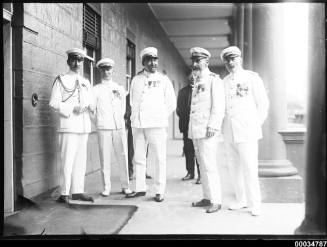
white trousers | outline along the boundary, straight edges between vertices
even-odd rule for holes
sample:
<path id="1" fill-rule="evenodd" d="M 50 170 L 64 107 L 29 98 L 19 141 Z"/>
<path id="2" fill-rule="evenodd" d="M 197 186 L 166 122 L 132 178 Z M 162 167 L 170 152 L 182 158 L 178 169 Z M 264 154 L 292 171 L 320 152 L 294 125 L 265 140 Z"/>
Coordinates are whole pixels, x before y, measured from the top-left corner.
<path id="1" fill-rule="evenodd" d="M 135 180 L 135 192 L 146 192 L 146 163 L 147 158 L 146 156 L 148 143 L 149 145 L 149 152 L 154 152 L 155 162 L 154 186 L 154 190 L 156 194 L 164 194 L 166 185 L 166 151 L 167 133 L 165 128 L 132 128 L 133 138 L 134 154 L 133 163 L 134 163 L 136 179 Z"/>
<path id="2" fill-rule="evenodd" d="M 222 203 L 221 187 L 220 182 L 220 178 L 218 170 L 217 159 L 216 160 L 217 155 L 218 137 L 219 136 L 215 135 L 209 138 L 193 139 L 194 148 L 196 157 L 199 164 L 201 177 L 203 195 L 203 199 L 207 199 L 211 201 L 211 203 L 220 204 Z"/>
<path id="3" fill-rule="evenodd" d="M 99 147 L 100 161 L 102 174 L 104 186 L 104 191 L 111 192 L 111 154 L 114 153 L 117 162 L 119 167 L 119 171 L 121 186 L 123 188 L 129 188 L 128 162 L 127 153 L 127 139 L 125 129 L 121 129 L 117 130 L 97 130 Z"/>
<path id="4" fill-rule="evenodd" d="M 225 142 L 228 165 L 228 168 L 230 173 L 235 192 L 236 198 L 237 203 L 242 203 L 246 204 L 251 207 L 260 206 L 261 201 L 261 197 L 259 181 L 258 172 L 258 144 L 257 140 L 247 141 L 243 143 L 239 143 Z"/>
<path id="5" fill-rule="evenodd" d="M 72 194 L 79 193 L 84 193 L 84 182 L 86 169 L 87 153 L 87 147 L 88 133 L 69 133 L 59 132 L 59 141 L 61 156 L 60 182 L 61 188 L 61 195 L 69 195 L 70 191 Z"/>

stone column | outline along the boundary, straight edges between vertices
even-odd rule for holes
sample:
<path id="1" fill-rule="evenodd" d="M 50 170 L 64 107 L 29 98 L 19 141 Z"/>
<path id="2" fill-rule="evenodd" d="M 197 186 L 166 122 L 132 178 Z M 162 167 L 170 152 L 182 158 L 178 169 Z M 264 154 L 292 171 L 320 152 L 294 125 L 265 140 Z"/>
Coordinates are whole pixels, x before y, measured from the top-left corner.
<path id="1" fill-rule="evenodd" d="M 236 30 L 236 36 L 237 40 L 235 43 L 241 50 L 243 54 L 243 65 L 245 69 L 252 69 L 252 14 L 252 5 L 254 4 L 248 3 L 242 3 L 237 5 L 237 17 L 236 25 L 237 23 Z"/>
<path id="2" fill-rule="evenodd" d="M 285 70 L 284 58 L 283 29 L 283 3 L 266 3 L 264 4 L 253 4 L 252 13 L 252 60 L 253 70 L 258 73 L 263 79 L 270 103 L 268 117 L 263 126 L 263 138 L 259 142 L 259 172 L 263 202 L 298 202 L 303 201 L 302 186 L 302 179 L 299 177 L 296 169 L 286 157 L 286 148 L 282 136 L 278 133 L 281 129 L 285 129 L 287 124 L 287 112 Z"/>
<path id="3" fill-rule="evenodd" d="M 325 85 L 326 73 L 325 68 L 326 64 L 325 57 L 325 5 L 322 3 L 311 3 L 309 7 L 309 83 L 310 81 L 309 94 L 308 121 L 307 136 L 307 146 L 305 190 L 305 217 L 301 225 L 296 229 L 295 234 L 313 234 L 326 235 L 326 130 L 325 123 L 326 125 Z"/>
<path id="4" fill-rule="evenodd" d="M 236 30 L 237 38 L 236 46 L 238 46 L 241 50 L 241 51 L 243 50 L 244 38 L 244 4 L 242 3 L 238 5 L 237 10 L 237 20 L 236 24 L 237 28 Z"/>
<path id="5" fill-rule="evenodd" d="M 253 70 L 252 69 L 252 34 L 252 10 L 253 4 L 251 3 L 246 3 L 244 7 L 244 31 L 243 50 L 243 65 L 245 69 Z"/>

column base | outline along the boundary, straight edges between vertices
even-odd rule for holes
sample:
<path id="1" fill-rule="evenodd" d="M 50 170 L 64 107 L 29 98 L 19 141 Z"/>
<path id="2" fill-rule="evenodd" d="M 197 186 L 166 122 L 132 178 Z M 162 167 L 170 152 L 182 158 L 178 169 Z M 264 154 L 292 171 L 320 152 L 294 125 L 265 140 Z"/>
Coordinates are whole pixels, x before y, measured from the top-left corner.
<path id="1" fill-rule="evenodd" d="M 269 203 L 300 203 L 304 202 L 304 192 L 303 179 L 298 175 L 298 171 L 292 164 L 289 160 L 285 159 L 281 160 L 259 160 L 259 178 L 262 198 L 262 202 Z"/>
<path id="2" fill-rule="evenodd" d="M 262 201 L 264 203 L 304 203 L 304 198 L 303 179 L 298 175 L 292 175 L 294 176 L 274 177 L 259 177 L 261 191 Z"/>
<path id="3" fill-rule="evenodd" d="M 298 173 L 297 169 L 295 168 L 289 160 L 285 159 L 281 160 L 260 160 L 259 163 L 259 177 L 283 177 L 297 175 Z"/>
<path id="4" fill-rule="evenodd" d="M 296 235 L 326 235 L 326 226 L 321 224 L 320 225 L 316 222 L 320 220 L 314 219 L 310 219 L 306 217 L 298 228 L 297 227 L 294 233 Z"/>

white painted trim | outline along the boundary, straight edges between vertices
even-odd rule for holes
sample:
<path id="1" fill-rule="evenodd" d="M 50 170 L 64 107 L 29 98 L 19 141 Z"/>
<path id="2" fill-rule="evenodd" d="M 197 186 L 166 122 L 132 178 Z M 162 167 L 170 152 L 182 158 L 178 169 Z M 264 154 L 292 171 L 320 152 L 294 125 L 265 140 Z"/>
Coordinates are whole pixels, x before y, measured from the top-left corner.
<path id="1" fill-rule="evenodd" d="M 9 21 L 11 21 L 13 13 L 12 13 L 5 9 L 3 9 L 3 19 L 5 19 Z"/>
<path id="2" fill-rule="evenodd" d="M 95 62 L 94 58 L 91 57 L 87 55 L 85 55 L 85 59 L 86 57 L 87 59 L 93 61 L 91 62 Z"/>

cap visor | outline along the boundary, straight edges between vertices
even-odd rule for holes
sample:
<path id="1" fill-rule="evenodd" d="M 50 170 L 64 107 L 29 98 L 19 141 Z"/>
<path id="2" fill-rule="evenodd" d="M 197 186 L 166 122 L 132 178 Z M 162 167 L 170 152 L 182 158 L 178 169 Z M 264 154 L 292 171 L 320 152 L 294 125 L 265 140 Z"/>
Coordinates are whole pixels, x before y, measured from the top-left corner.
<path id="1" fill-rule="evenodd" d="M 235 54 L 232 54 L 228 55 L 224 55 L 223 57 L 224 59 L 227 58 L 239 57 L 241 55 Z"/>
<path id="2" fill-rule="evenodd" d="M 190 57 L 191 59 L 194 58 L 208 58 L 208 56 L 200 55 L 194 55 Z"/>

